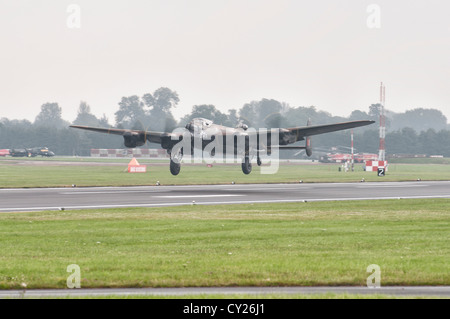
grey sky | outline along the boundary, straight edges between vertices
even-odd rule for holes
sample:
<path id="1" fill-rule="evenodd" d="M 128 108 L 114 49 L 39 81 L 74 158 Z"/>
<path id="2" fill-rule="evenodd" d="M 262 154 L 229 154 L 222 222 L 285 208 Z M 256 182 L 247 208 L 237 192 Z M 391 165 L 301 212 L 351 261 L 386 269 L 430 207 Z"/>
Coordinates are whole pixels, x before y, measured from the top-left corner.
<path id="1" fill-rule="evenodd" d="M 336 0 L 305 1 L 295 0 L 131 0 L 127 1 L 117 0 L 0 0 L 0 111 L 0 117 L 34 120 L 44 102 L 58 102 L 63 109 L 63 119 L 74 121 L 81 100 L 87 101 L 96 116 L 105 113 L 112 124 L 121 96 L 142 95 L 164 86 L 178 92 L 181 102 L 174 112 L 176 119 L 191 111 L 192 106 L 198 104 L 213 104 L 223 112 L 260 98 L 273 98 L 293 106 L 313 106 L 336 115 L 347 116 L 355 109 L 367 111 L 370 104 L 379 102 L 379 82 L 385 82 L 387 108 L 397 112 L 419 107 L 439 109 L 450 119 L 450 0 L 398 0 L 394 1 Z M 81 10 L 79 29 L 67 27 L 69 4 L 77 4 Z M 380 28 L 369 28 L 367 22 L 372 13 L 366 11 L 371 3 L 380 7 Z"/>

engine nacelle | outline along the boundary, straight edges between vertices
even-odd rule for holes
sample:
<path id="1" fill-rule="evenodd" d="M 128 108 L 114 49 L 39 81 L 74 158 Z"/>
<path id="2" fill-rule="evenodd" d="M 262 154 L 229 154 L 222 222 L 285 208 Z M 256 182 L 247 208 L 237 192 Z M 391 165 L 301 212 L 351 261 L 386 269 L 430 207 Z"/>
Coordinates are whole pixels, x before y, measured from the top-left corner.
<path id="1" fill-rule="evenodd" d="M 162 148 L 167 150 L 171 150 L 175 145 L 183 140 L 183 136 L 181 134 L 177 139 L 173 139 L 171 136 L 167 135 L 161 137 L 161 146 Z"/>
<path id="2" fill-rule="evenodd" d="M 128 148 L 133 148 L 137 147 L 142 146 L 146 143 L 146 139 L 144 134 L 139 133 L 135 132 L 127 132 L 123 135 L 124 141 L 124 145 Z"/>

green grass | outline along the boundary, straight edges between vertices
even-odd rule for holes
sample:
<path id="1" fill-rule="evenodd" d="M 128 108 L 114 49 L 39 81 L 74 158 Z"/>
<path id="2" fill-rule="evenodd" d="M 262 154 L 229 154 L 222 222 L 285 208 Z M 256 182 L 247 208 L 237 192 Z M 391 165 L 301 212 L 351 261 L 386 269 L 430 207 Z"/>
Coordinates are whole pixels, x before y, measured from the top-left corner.
<path id="1" fill-rule="evenodd" d="M 393 163 L 414 164 L 442 164 L 449 165 L 450 163 L 450 158 L 393 158 L 388 160 L 390 161 L 388 162 Z"/>
<path id="2" fill-rule="evenodd" d="M 305 182 L 358 182 L 363 178 L 367 181 L 411 181 L 419 179 L 426 180 L 450 180 L 450 166 L 443 164 L 390 164 L 389 169 L 385 177 L 378 177 L 376 172 L 364 172 L 361 164 L 356 166 L 354 172 L 339 172 L 339 164 L 281 164 L 276 174 L 260 174 L 260 168 L 254 165 L 251 175 L 244 175 L 239 164 L 231 165 L 214 165 L 210 168 L 201 164 L 195 165 L 191 164 L 183 165 L 179 176 L 172 176 L 169 171 L 168 163 L 147 162 L 147 173 L 139 173 L 131 174 L 126 172 L 127 165 L 124 161 L 123 166 L 90 164 L 85 166 L 86 160 L 78 160 L 79 165 L 65 165 L 52 161 L 39 162 L 34 159 L 7 160 L 1 159 L 0 164 L 0 188 L 29 187 L 68 187 L 74 184 L 78 186 L 119 186 L 142 185 L 153 185 L 158 181 L 163 185 L 209 184 L 244 183 L 297 183 L 301 180 Z"/>
<path id="3" fill-rule="evenodd" d="M 30 288 L 65 288 L 68 275 L 65 268 L 74 263 L 81 267 L 81 287 L 170 287 L 193 286 L 231 286 L 348 285 L 365 286 L 368 275 L 366 267 L 374 263 L 381 267 L 381 285 L 450 285 L 449 247 L 450 221 L 450 201 L 446 199 L 396 200 L 209 206 L 192 206 L 161 208 L 142 208 L 0 214 L 0 289 L 20 289 L 23 282 Z"/>

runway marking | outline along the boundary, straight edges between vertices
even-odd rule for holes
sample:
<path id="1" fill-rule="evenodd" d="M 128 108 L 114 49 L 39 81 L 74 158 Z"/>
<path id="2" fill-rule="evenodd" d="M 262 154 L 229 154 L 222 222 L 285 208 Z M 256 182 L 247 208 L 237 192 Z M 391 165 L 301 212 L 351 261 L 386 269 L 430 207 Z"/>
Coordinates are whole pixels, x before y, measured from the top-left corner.
<path id="1" fill-rule="evenodd" d="M 401 185 L 376 185 L 370 184 L 372 185 L 359 185 L 355 187 L 360 188 L 403 188 L 420 187 L 428 187 L 431 185 L 407 185 L 409 186 Z"/>
<path id="2" fill-rule="evenodd" d="M 271 190 L 295 190 L 297 189 L 298 185 L 294 185 L 297 186 L 297 187 L 265 187 L 249 189 L 250 188 L 228 188 L 222 190 L 224 191 L 243 191 L 256 190 L 260 191 Z M 307 189 L 312 189 L 315 187 L 307 187 Z"/>
<path id="3" fill-rule="evenodd" d="M 218 194 L 214 195 L 167 195 L 155 196 L 153 197 L 160 198 L 202 198 L 221 197 L 231 197 L 240 196 L 244 196 L 246 195 L 232 194 Z"/>
<path id="4" fill-rule="evenodd" d="M 377 197 L 345 198 L 330 198 L 308 199 L 278 200 L 253 200 L 231 201 L 225 201 L 197 202 L 196 205 L 214 205 L 237 204 L 253 204 L 276 203 L 305 203 L 309 202 L 332 201 L 378 200 L 400 199 L 415 199 L 438 198 L 450 198 L 450 195 L 442 195 L 432 196 L 434 195 L 426 196 L 419 195 L 417 196 Z M 192 202 L 167 202 L 165 203 L 143 204 L 138 203 L 114 205 L 97 205 L 75 206 L 64 206 L 65 210 L 93 209 L 116 208 L 143 207 L 164 207 L 175 206 L 192 205 Z M 0 213 L 17 212 L 44 211 L 45 210 L 60 210 L 61 207 L 24 207 L 20 208 L 1 208 Z M 239 197 L 244 195 L 235 195 Z"/>
<path id="5" fill-rule="evenodd" d="M 83 191 L 65 192 L 61 192 L 58 194 L 65 195 L 80 195 L 99 194 L 113 194 L 132 193 L 148 193 L 161 192 L 158 190 L 118 190 L 116 191 Z"/>
<path id="6" fill-rule="evenodd" d="M 168 203 L 146 204 L 141 204 L 137 203 L 129 204 L 107 205 L 97 205 L 75 206 L 49 207 L 33 207 L 11 208 L 4 208 L 0 209 L 0 212 L 4 213 L 13 212 L 27 212 L 34 211 L 57 210 L 61 210 L 62 207 L 66 210 L 92 209 L 98 209 L 119 208 L 142 207 L 156 207 L 173 206 L 188 205 L 192 203 L 182 203 Z"/>

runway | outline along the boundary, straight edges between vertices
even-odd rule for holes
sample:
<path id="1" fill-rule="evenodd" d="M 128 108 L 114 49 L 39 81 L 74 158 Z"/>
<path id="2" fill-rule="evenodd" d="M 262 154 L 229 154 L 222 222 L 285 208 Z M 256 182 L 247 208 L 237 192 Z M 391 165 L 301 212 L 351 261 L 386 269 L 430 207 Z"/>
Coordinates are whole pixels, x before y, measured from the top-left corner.
<path id="1" fill-rule="evenodd" d="M 185 205 L 202 205 L 261 203 L 326 201 L 349 200 L 390 199 L 429 198 L 450 198 L 450 181 L 419 181 L 413 182 L 312 183 L 286 184 L 256 184 L 168 186 L 115 187 L 61 188 L 4 189 L 0 189 L 0 212 L 41 211 L 46 210 L 91 209 L 129 207 L 155 207 Z"/>

